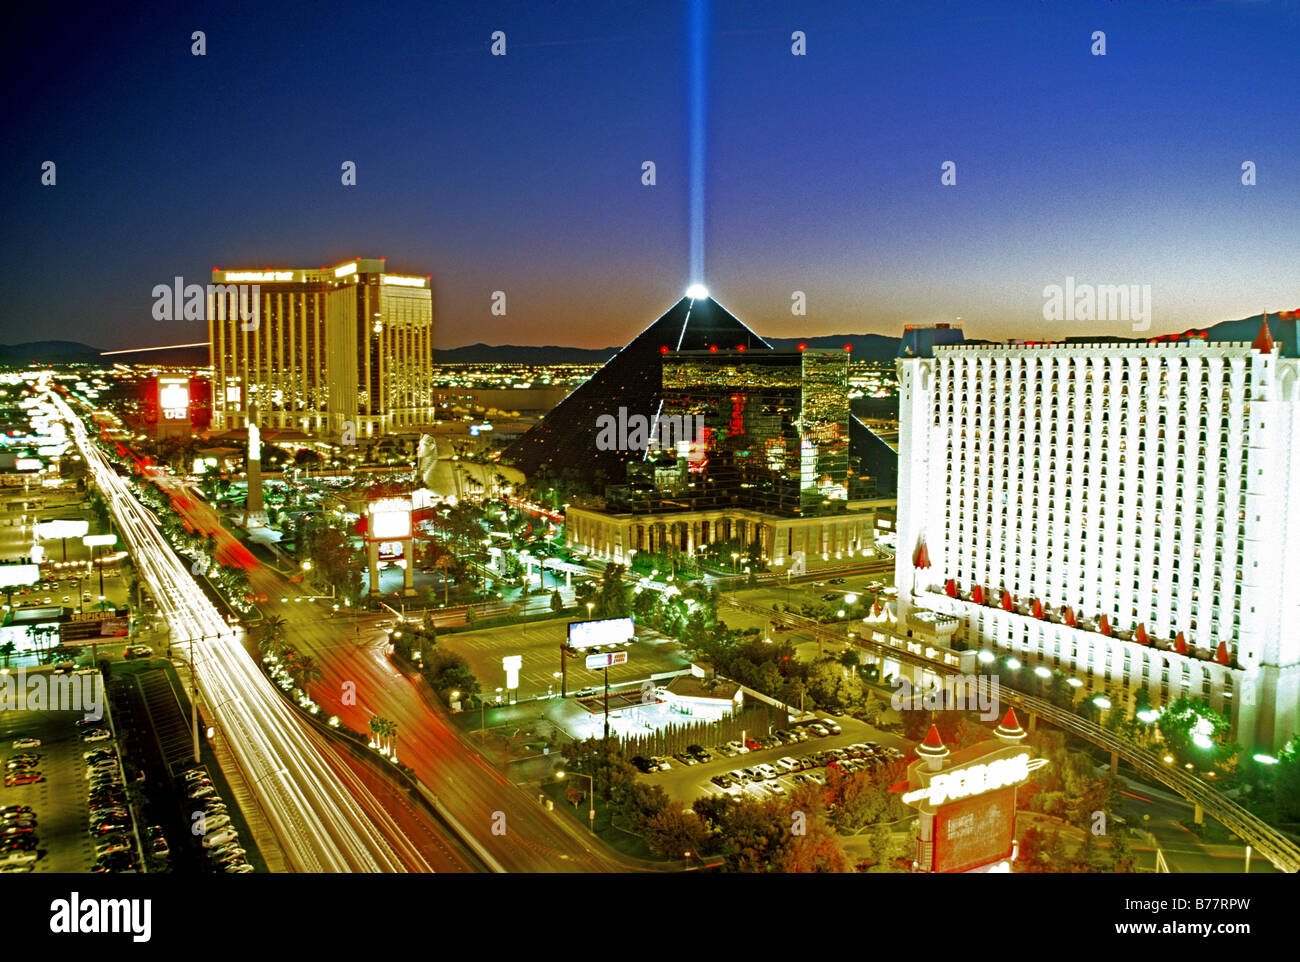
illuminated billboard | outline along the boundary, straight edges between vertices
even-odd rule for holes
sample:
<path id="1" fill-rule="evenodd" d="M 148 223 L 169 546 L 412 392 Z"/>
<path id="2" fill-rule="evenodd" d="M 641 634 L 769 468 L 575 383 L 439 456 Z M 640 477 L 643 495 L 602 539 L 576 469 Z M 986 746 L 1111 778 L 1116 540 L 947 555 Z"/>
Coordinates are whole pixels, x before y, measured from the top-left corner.
<path id="1" fill-rule="evenodd" d="M 936 813 L 934 824 L 934 854 L 933 871 L 940 873 L 957 873 L 1010 858 L 1013 852 L 1014 839 L 1016 790 L 1013 786 L 942 805 Z"/>
<path id="2" fill-rule="evenodd" d="M 51 520 L 37 523 L 35 527 L 36 536 L 41 539 L 80 538 L 87 534 L 89 525 L 87 520 Z"/>
<path id="3" fill-rule="evenodd" d="M 158 395 L 159 415 L 161 419 L 174 421 L 188 419 L 189 397 L 189 379 L 169 378 L 159 378 L 158 385 Z"/>
<path id="4" fill-rule="evenodd" d="M 37 564 L 6 564 L 0 566 L 0 589 L 33 584 L 40 579 L 40 570 Z"/>
<path id="5" fill-rule="evenodd" d="M 635 634 L 632 617 L 615 618 L 573 622 L 568 625 L 568 643 L 571 648 L 580 649 L 623 643 L 633 638 Z"/>
<path id="6" fill-rule="evenodd" d="M 411 536 L 411 502 L 397 500 L 376 501 L 370 505 L 370 519 L 368 535 L 372 540 L 407 538 Z"/>

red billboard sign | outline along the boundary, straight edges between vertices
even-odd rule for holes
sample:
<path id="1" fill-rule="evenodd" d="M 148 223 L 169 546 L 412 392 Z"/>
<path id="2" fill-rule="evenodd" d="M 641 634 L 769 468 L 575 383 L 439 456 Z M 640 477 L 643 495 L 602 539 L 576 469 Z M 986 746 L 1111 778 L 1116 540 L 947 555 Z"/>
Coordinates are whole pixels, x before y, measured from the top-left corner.
<path id="1" fill-rule="evenodd" d="M 1014 843 L 1016 787 L 1012 786 L 941 805 L 934 814 L 934 845 L 933 872 L 957 873 L 1012 857 Z"/>

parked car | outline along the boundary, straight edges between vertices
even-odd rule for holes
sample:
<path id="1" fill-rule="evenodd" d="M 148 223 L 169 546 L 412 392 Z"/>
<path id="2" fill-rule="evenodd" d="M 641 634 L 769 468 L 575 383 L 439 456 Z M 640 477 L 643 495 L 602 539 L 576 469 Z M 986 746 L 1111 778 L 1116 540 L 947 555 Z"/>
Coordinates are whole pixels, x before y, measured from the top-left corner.
<path id="1" fill-rule="evenodd" d="M 725 744 L 729 748 L 736 754 L 747 754 L 750 750 L 749 746 L 738 741 L 731 741 Z"/>
<path id="2" fill-rule="evenodd" d="M 203 847 L 209 849 L 215 848 L 236 841 L 239 836 L 232 828 L 228 827 L 216 833 L 203 836 L 202 841 Z"/>
<path id="3" fill-rule="evenodd" d="M 129 838 L 124 835 L 108 836 L 96 845 L 95 850 L 97 857 L 101 857 L 118 851 L 130 852 L 132 844 Z"/>
<path id="4" fill-rule="evenodd" d="M 40 739 L 29 737 L 21 737 L 13 741 L 12 748 L 17 749 L 26 749 L 40 747 L 41 743 Z"/>
<path id="5" fill-rule="evenodd" d="M 140 645 L 141 646 L 131 646 L 125 649 L 125 654 L 126 659 L 146 657 L 150 657 L 154 654 L 152 647 Z"/>
<path id="6" fill-rule="evenodd" d="M 633 757 L 630 761 L 633 766 L 643 773 L 650 773 L 658 771 L 658 765 L 650 759 L 639 755 Z"/>
<path id="7" fill-rule="evenodd" d="M 111 733 L 105 729 L 91 729 L 83 733 L 82 738 L 87 743 L 95 743 L 110 740 L 112 737 Z"/>
<path id="8" fill-rule="evenodd" d="M 672 757 L 680 763 L 689 767 L 699 764 L 699 760 L 685 751 L 674 754 Z"/>
<path id="9" fill-rule="evenodd" d="M 758 740 L 751 736 L 748 736 L 744 742 L 744 746 L 747 750 L 752 751 L 760 750 L 764 747 Z"/>
<path id="10" fill-rule="evenodd" d="M 652 756 L 651 761 L 656 764 L 659 771 L 666 771 L 671 769 L 671 763 L 667 758 L 660 756 Z"/>
<path id="11" fill-rule="evenodd" d="M 5 787 L 15 787 L 42 782 L 46 779 L 39 772 L 31 771 L 24 771 L 5 775 Z"/>
<path id="12" fill-rule="evenodd" d="M 819 719 L 819 724 L 832 734 L 837 735 L 842 734 L 842 729 L 836 722 L 828 718 Z"/>
<path id="13" fill-rule="evenodd" d="M 773 763 L 773 767 L 784 773 L 791 773 L 799 771 L 801 766 L 794 758 L 788 757 L 784 757 L 777 760 Z"/>
<path id="14" fill-rule="evenodd" d="M 819 723 L 811 723 L 803 727 L 813 735 L 820 737 L 828 737 L 831 732 Z"/>
<path id="15" fill-rule="evenodd" d="M 735 781 L 729 774 L 723 773 L 711 777 L 710 781 L 719 787 L 725 789 Z"/>

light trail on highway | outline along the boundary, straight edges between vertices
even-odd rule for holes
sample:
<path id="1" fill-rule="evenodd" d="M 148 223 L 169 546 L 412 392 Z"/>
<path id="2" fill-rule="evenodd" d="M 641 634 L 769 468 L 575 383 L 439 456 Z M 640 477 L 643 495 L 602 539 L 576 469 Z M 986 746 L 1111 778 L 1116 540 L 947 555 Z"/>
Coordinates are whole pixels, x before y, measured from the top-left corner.
<path id="1" fill-rule="evenodd" d="M 171 629 L 174 645 L 192 646 L 196 680 L 200 693 L 228 739 L 239 765 L 294 869 L 300 872 L 396 872 L 433 871 L 416 847 L 405 836 L 385 809 L 336 756 L 320 735 L 296 716 L 241 646 L 239 635 L 205 595 L 113 466 L 88 436 L 81 421 L 62 398 L 44 385 L 50 403 L 67 424 L 94 482 L 105 498 L 144 580 Z"/>

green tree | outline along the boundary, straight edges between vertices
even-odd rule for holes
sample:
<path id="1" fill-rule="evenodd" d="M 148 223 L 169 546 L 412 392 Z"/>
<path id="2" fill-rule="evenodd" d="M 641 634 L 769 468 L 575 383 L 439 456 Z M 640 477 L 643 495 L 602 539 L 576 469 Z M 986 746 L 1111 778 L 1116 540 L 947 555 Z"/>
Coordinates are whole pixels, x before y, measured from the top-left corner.
<path id="1" fill-rule="evenodd" d="M 685 812 L 681 802 L 672 802 L 663 809 L 645 819 L 644 834 L 647 846 L 653 853 L 668 858 L 684 858 L 687 853 L 699 856 L 708 837 L 708 830 L 701 818 L 693 812 Z"/>

